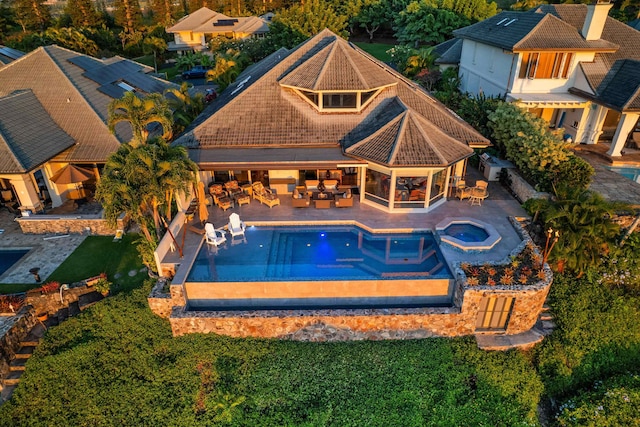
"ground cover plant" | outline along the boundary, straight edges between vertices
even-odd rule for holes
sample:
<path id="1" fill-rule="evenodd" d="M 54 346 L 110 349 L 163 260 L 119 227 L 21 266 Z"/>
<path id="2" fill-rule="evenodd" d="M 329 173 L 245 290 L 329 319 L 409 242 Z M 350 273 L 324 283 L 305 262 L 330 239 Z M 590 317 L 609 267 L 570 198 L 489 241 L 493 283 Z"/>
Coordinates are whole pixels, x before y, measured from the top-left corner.
<path id="1" fill-rule="evenodd" d="M 338 426 L 361 425 L 381 426 L 468 425 L 506 426 L 535 425 L 535 408 L 543 387 L 525 355 L 517 352 L 489 353 L 478 350 L 473 339 L 436 339 L 409 341 L 330 343 L 306 343 L 272 340 L 242 339 L 196 334 L 173 338 L 168 322 L 151 313 L 146 302 L 149 285 L 129 293 L 116 295 L 51 330 L 32 358 L 12 399 L 0 407 L 0 419 L 12 420 L 14 426 L 38 425 L 57 426 L 80 425 L 105 426 L 174 425 L 300 426 L 333 425 Z"/>

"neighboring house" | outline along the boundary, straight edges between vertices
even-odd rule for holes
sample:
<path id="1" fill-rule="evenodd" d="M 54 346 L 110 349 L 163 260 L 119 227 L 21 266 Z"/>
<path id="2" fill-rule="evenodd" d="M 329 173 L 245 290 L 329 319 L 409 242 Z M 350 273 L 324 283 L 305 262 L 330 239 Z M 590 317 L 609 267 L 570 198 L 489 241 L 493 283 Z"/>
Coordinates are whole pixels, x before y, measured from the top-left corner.
<path id="1" fill-rule="evenodd" d="M 0 67 L 9 63 L 25 55 L 24 52 L 1 45 L 0 46 Z"/>
<path id="2" fill-rule="evenodd" d="M 490 143 L 469 125 L 451 112 L 417 85 L 328 30 L 324 30 L 292 51 L 282 49 L 246 70 L 174 143 L 186 146 L 192 159 L 199 165 L 201 179 L 224 182 L 233 177 L 240 181 L 260 181 L 281 193 L 292 193 L 296 186 L 313 186 L 321 178 L 336 180 L 343 186 L 359 190 L 361 202 L 389 212 L 428 211 L 445 202 L 455 177 L 463 176 L 467 158 L 474 154 L 473 147 L 486 147 Z"/>
<path id="3" fill-rule="evenodd" d="M 253 16 L 232 18 L 204 7 L 182 18 L 174 25 L 166 29 L 166 32 L 174 34 L 174 42 L 170 42 L 168 47 L 169 51 L 198 51 L 205 50 L 207 46 L 207 37 L 223 36 L 234 39 L 242 39 L 252 37 L 261 37 L 269 31 L 267 19 Z"/>
<path id="4" fill-rule="evenodd" d="M 577 143 L 594 144 L 605 141 L 612 143 L 607 155 L 614 157 L 622 156 L 625 146 L 635 148 L 632 133 L 637 126 L 640 110 L 640 32 L 608 16 L 611 5 L 606 2 L 588 5 L 578 4 L 543 5 L 527 12 L 504 12 L 476 24 L 454 31 L 456 40 L 447 42 L 436 49 L 441 56 L 437 63 L 444 67 L 458 64 L 462 90 L 473 94 L 502 95 L 548 121 L 551 127 L 563 128 L 567 138 Z"/>
<path id="5" fill-rule="evenodd" d="M 59 206 L 77 190 L 77 184 L 56 184 L 50 178 L 69 163 L 93 170 L 96 177 L 109 154 L 117 150 L 119 144 L 131 140 L 131 129 L 125 122 L 116 126 L 116 136 L 107 128 L 108 104 L 115 98 L 119 98 L 127 91 L 133 90 L 142 94 L 160 92 L 175 85 L 147 74 L 153 70 L 147 66 L 119 57 L 101 60 L 53 45 L 39 48 L 0 69 L 0 187 L 5 201 L 10 198 L 24 210 L 42 211 L 44 201 L 50 200 L 53 207 Z"/>

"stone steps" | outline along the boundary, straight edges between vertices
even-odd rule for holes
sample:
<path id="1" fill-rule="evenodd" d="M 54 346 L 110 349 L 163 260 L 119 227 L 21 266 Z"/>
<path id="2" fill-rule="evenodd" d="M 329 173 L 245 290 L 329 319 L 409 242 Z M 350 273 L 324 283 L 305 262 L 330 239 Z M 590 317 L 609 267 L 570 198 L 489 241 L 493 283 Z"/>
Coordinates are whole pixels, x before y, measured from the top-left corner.
<path id="1" fill-rule="evenodd" d="M 16 360 L 17 359 L 26 359 L 30 358 L 34 351 L 36 347 L 36 346 L 29 345 L 27 346 L 22 346 L 15 355 Z"/>
<path id="2" fill-rule="evenodd" d="M 12 371 L 24 371 L 26 363 L 28 360 L 28 358 L 22 358 L 18 359 L 13 359 L 10 364 L 9 366 L 9 370 Z"/>
<path id="3" fill-rule="evenodd" d="M 5 386 L 16 385 L 18 384 L 22 375 L 23 371 L 10 371 L 5 378 L 4 377 L 3 383 Z"/>
<path id="4" fill-rule="evenodd" d="M 534 329 L 518 334 L 510 335 L 498 335 L 476 334 L 476 341 L 479 348 L 484 350 L 499 351 L 505 351 L 510 349 L 517 348 L 524 350 L 531 348 L 540 342 L 544 339 L 544 335 Z"/>

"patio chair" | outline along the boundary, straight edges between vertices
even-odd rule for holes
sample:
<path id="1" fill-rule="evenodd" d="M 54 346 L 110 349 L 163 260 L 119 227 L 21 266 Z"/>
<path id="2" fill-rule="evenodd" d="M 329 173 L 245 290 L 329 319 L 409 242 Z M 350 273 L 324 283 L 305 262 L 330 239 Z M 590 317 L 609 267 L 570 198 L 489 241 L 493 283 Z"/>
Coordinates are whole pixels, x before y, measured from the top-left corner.
<path id="1" fill-rule="evenodd" d="M 213 184 L 209 186 L 209 192 L 212 197 L 214 204 L 218 206 L 225 211 L 232 207 L 232 201 L 227 192 L 223 190 L 222 184 Z"/>
<path id="2" fill-rule="evenodd" d="M 297 189 L 295 189 L 292 194 L 292 206 L 298 208 L 306 208 L 310 206 L 310 200 L 309 196 L 306 192 L 302 193 Z"/>
<path id="3" fill-rule="evenodd" d="M 238 195 L 242 193 L 243 191 L 239 186 L 237 180 L 233 180 L 226 182 L 224 185 L 225 190 L 227 191 L 230 197 L 233 197 Z"/>
<path id="4" fill-rule="evenodd" d="M 205 223 L 205 237 L 207 245 L 212 245 L 217 247 L 226 242 L 226 234 L 224 230 L 220 229 L 215 229 L 212 223 Z"/>
<path id="5" fill-rule="evenodd" d="M 244 236 L 245 231 L 246 227 L 243 221 L 241 221 L 239 215 L 236 213 L 232 213 L 229 217 L 228 230 L 233 238 L 240 235 Z"/>
<path id="6" fill-rule="evenodd" d="M 467 187 L 466 184 L 465 180 L 459 180 L 456 186 L 456 191 L 455 196 L 462 200 L 466 198 L 470 197 L 470 192 L 471 194 L 470 188 Z"/>
<path id="7" fill-rule="evenodd" d="M 256 182 L 252 184 L 253 192 L 253 198 L 266 205 L 272 207 L 280 204 L 280 199 L 269 189 L 264 187 L 261 182 Z"/>
<path id="8" fill-rule="evenodd" d="M 478 204 L 476 205 L 481 205 L 481 202 L 487 198 L 489 194 L 487 190 L 488 182 L 484 181 L 477 181 L 475 187 L 471 191 L 470 197 L 471 199 L 471 205 Z"/>
<path id="9" fill-rule="evenodd" d="M 335 206 L 339 208 L 340 207 L 353 207 L 353 197 L 350 189 L 345 192 L 345 193 L 340 195 L 336 195 L 334 200 L 335 202 Z"/>

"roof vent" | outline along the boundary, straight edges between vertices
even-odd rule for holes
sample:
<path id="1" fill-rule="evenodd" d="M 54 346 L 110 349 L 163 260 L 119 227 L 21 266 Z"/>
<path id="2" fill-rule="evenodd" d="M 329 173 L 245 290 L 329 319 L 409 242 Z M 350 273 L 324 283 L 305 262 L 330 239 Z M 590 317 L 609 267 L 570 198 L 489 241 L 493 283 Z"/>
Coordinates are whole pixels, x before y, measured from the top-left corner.
<path id="1" fill-rule="evenodd" d="M 505 25 L 504 23 L 504 27 L 506 27 L 511 24 L 515 22 L 516 20 L 517 22 L 517 18 L 515 19 L 513 19 L 508 22 Z"/>

